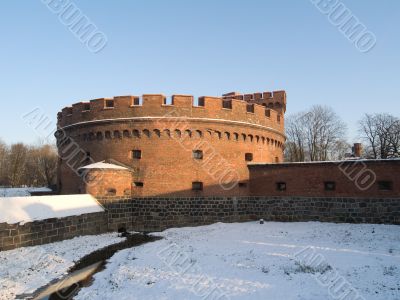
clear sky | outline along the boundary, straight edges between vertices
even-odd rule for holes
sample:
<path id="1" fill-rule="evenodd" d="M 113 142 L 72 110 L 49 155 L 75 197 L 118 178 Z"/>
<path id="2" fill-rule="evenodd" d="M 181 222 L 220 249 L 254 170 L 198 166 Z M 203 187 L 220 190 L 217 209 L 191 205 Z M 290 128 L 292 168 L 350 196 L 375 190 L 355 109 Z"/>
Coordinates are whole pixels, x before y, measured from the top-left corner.
<path id="1" fill-rule="evenodd" d="M 75 5 L 108 37 L 108 43 L 100 53 L 91 53 L 42 1 L 2 0 L 0 14 L 0 81 L 1 93 L 0 122 L 0 138 L 7 142 L 35 142 L 38 138 L 33 130 L 21 120 L 21 115 L 38 107 L 55 120 L 57 111 L 73 103 L 97 98 L 131 94 L 138 95 L 145 93 L 208 95 L 218 96 L 229 91 L 252 92 L 285 89 L 288 95 L 288 114 L 304 110 L 315 104 L 325 104 L 333 107 L 349 126 L 349 141 L 353 142 L 356 132 L 356 121 L 366 112 L 388 112 L 399 116 L 400 106 L 400 38 L 400 0 L 375 1 L 355 0 L 341 0 L 377 39 L 376 45 L 369 53 L 362 53 L 308 0 L 186 0 L 74 1 Z"/>

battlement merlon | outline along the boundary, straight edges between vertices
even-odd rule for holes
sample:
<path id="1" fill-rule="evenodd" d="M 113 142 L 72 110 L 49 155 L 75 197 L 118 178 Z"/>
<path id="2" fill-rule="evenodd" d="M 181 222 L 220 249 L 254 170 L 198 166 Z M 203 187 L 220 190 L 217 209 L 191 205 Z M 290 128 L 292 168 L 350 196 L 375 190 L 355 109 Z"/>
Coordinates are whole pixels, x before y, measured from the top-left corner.
<path id="1" fill-rule="evenodd" d="M 262 105 L 272 109 L 278 110 L 280 112 L 284 114 L 286 111 L 286 93 L 283 89 L 279 91 L 267 92 L 258 92 L 250 94 L 243 94 L 236 92 L 231 92 L 223 95 L 222 98 L 228 100 L 234 99 L 247 101 L 249 103 L 253 103 Z"/>

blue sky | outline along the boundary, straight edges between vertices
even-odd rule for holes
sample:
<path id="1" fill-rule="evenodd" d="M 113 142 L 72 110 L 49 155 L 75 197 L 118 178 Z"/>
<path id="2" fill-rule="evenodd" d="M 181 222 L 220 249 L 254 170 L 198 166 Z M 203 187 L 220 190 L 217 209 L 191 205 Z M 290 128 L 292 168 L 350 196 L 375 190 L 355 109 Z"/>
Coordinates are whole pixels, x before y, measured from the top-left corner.
<path id="1" fill-rule="evenodd" d="M 288 95 L 288 114 L 308 109 L 312 104 L 323 104 L 333 107 L 349 126 L 349 141 L 353 142 L 356 137 L 357 120 L 365 113 L 386 112 L 399 116 L 400 106 L 399 54 L 400 2 L 396 0 L 377 1 L 349 0 L 341 1 L 377 38 L 377 45 L 369 53 L 360 53 L 327 18 L 308 0 L 206 0 L 192 1 L 184 0 L 76 1 L 72 2 L 109 38 L 106 47 L 99 53 L 91 53 L 40 0 L 24 1 L 7 0 L 1 2 L 0 19 L 1 44 L 0 49 L 0 82 L 2 101 L 0 112 L 0 138 L 7 142 L 35 142 L 38 138 L 34 131 L 21 120 L 21 115 L 38 107 L 55 120 L 57 112 L 63 107 L 76 102 L 117 95 L 152 93 L 206 95 L 220 95 L 229 91 L 252 92 L 285 89 Z"/>

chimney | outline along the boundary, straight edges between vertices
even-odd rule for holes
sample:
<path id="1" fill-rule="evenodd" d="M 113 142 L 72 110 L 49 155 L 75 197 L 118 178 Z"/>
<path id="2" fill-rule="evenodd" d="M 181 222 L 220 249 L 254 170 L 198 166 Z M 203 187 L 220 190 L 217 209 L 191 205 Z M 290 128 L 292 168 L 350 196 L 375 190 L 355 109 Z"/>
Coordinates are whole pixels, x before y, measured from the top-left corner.
<path id="1" fill-rule="evenodd" d="M 354 143 L 353 150 L 354 157 L 361 157 L 362 153 L 362 144 L 360 143 Z"/>

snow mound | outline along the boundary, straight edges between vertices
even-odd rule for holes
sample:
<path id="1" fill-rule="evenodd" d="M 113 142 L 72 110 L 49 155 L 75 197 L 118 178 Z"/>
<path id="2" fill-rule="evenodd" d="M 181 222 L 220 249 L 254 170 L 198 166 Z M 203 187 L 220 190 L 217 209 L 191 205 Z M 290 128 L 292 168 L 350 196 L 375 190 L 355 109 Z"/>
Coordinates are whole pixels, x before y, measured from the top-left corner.
<path id="1" fill-rule="evenodd" d="M 115 164 L 107 163 L 104 161 L 101 162 L 99 162 L 88 165 L 81 168 L 80 169 L 80 170 L 85 169 L 105 169 L 122 170 L 129 170 L 126 168 Z"/>
<path id="2" fill-rule="evenodd" d="M 6 223 L 10 224 L 23 223 L 53 218 L 60 218 L 98 212 L 103 212 L 104 208 L 100 205 L 94 197 L 90 195 L 63 195 L 61 196 L 14 197 L 0 198 L 0 223 Z"/>

